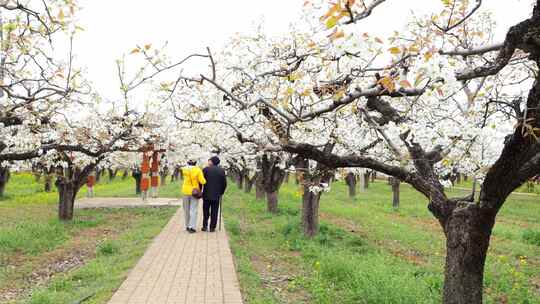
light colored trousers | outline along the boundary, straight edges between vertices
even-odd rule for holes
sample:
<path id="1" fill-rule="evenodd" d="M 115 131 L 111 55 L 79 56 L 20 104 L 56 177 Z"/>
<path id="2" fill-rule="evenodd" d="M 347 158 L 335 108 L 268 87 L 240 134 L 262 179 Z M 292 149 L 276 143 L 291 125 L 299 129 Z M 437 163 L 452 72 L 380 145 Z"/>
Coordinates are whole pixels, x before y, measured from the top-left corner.
<path id="1" fill-rule="evenodd" d="M 184 196 L 183 199 L 183 204 L 185 219 L 186 228 L 189 228 L 196 229 L 197 223 L 197 219 L 198 207 L 199 199 L 197 199 L 192 196 Z"/>

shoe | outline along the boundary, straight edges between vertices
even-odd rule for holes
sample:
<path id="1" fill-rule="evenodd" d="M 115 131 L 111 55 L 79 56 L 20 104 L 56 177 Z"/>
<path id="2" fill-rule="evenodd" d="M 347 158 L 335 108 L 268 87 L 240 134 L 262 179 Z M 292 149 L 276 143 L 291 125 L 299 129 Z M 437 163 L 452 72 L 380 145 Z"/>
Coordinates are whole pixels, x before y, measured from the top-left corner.
<path id="1" fill-rule="evenodd" d="M 207 231 L 207 228 L 206 227 L 202 227 L 201 231 Z"/>
<path id="2" fill-rule="evenodd" d="M 210 232 L 215 232 L 215 227 L 214 229 L 210 229 Z"/>
<path id="3" fill-rule="evenodd" d="M 188 232 L 190 233 L 194 233 L 197 231 L 195 229 L 189 228 Z"/>
<path id="4" fill-rule="evenodd" d="M 186 227 L 186 231 L 190 231 L 190 228 L 188 227 Z"/>

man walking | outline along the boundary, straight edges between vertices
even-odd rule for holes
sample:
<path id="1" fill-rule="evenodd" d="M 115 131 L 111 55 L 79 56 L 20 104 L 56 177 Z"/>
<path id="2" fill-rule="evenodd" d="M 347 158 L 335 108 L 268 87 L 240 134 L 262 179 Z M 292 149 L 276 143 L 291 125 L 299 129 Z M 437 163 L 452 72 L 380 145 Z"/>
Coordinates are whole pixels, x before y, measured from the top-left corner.
<path id="1" fill-rule="evenodd" d="M 183 203 L 185 218 L 186 230 L 191 233 L 196 233 L 198 207 L 198 203 L 201 197 L 201 188 L 206 182 L 201 169 L 196 166 L 196 161 L 192 160 L 188 160 L 188 166 L 182 168 L 183 181 L 182 192 L 184 196 L 183 199 Z"/>
<path id="2" fill-rule="evenodd" d="M 219 166 L 220 160 L 217 156 L 215 156 L 209 159 L 207 167 L 203 169 L 203 172 L 206 183 L 203 192 L 203 226 L 202 231 L 208 231 L 208 220 L 210 216 L 210 222 L 209 231 L 214 233 L 216 226 L 219 212 L 221 195 L 223 195 L 227 186 L 225 171 Z"/>

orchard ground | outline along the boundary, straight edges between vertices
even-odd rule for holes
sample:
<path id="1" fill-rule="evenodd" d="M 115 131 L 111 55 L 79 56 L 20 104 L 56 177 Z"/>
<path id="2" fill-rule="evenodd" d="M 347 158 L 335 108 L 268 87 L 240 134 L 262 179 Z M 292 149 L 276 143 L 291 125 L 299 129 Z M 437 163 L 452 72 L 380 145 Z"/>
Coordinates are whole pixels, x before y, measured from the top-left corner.
<path id="1" fill-rule="evenodd" d="M 426 199 L 406 185 L 401 186 L 401 208 L 395 211 L 391 205 L 391 188 L 384 180 L 371 183 L 367 192 L 359 192 L 354 200 L 348 197 L 346 186 L 340 182 L 333 183 L 331 191 L 321 198 L 321 233 L 313 239 L 305 239 L 300 228 L 301 201 L 299 187 L 292 182 L 281 187 L 278 215 L 266 213 L 266 203 L 255 199 L 254 193 L 244 193 L 232 185 L 224 199 L 224 215 L 245 303 L 439 303 L 442 284 L 445 247 L 443 233 L 426 208 Z M 68 224 L 57 221 L 56 210 L 57 193 L 42 193 L 43 186 L 27 173 L 12 176 L 6 191 L 7 197 L 0 201 L 0 303 L 75 303 L 84 299 L 84 303 L 105 303 L 174 212 L 175 207 L 76 210 L 74 220 Z M 497 220 L 486 267 L 486 303 L 540 303 L 540 195 L 512 195 Z M 113 181 L 104 180 L 94 188 L 96 195 L 106 197 L 134 197 L 134 180 L 117 178 Z M 160 189 L 160 197 L 180 197 L 179 184 L 169 183 Z M 456 189 L 454 195 L 466 193 Z M 78 196 L 85 196 L 84 188 Z"/>

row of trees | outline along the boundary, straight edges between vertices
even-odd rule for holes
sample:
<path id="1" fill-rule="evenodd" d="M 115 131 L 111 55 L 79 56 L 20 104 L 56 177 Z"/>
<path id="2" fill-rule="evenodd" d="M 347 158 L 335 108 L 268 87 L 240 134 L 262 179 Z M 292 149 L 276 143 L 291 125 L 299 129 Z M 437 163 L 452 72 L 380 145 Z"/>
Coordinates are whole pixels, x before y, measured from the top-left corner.
<path id="1" fill-rule="evenodd" d="M 385 18 L 376 12 L 386 1 L 348 1 L 306 1 L 305 14 L 300 22 L 294 23 L 287 35 L 271 37 L 266 35 L 262 24 L 255 32 L 232 37 L 225 50 L 208 61 L 213 75 L 203 75 L 197 86 L 187 85 L 173 91 L 165 89 L 164 93 L 174 95 L 171 99 L 177 120 L 219 133 L 231 143 L 223 143 L 222 150 L 254 158 L 268 201 L 269 211 L 275 211 L 278 186 L 284 177 L 284 168 L 292 167 L 303 174 L 304 226 L 316 225 L 318 201 L 330 175 L 336 168 L 365 168 L 383 173 L 411 186 L 426 197 L 426 206 L 440 224 L 447 240 L 443 303 L 482 303 L 484 265 L 491 235 L 497 214 L 512 191 L 540 172 L 540 124 L 538 76 L 538 29 L 540 25 L 540 3 L 535 2 L 529 18 L 511 27 L 503 42 L 492 42 L 494 23 L 489 14 L 478 13 L 482 1 L 442 0 L 442 11 L 426 17 L 414 17 L 405 29 L 398 29 L 389 37 L 377 37 L 365 32 L 361 24 L 365 18 Z M 475 177 L 481 184 L 479 194 L 472 193 L 466 197 L 450 197 L 445 190 L 443 178 L 455 171 Z M 249 181 L 255 175 L 233 168 L 236 175 Z"/>
<path id="2" fill-rule="evenodd" d="M 108 167 L 118 161 L 119 152 L 138 154 L 147 144 L 152 144 L 158 148 L 174 150 L 174 142 L 169 140 L 171 115 L 157 109 L 163 101 L 158 94 L 152 94 L 152 85 L 165 75 L 174 75 L 179 81 L 185 78 L 179 68 L 193 57 L 209 55 L 195 55 L 173 62 L 161 56 L 160 51 L 149 45 L 138 47 L 131 52 L 144 54 L 145 59 L 128 66 L 124 58 L 117 60 L 119 88 L 122 100 L 111 101 L 94 91 L 90 82 L 86 80 L 83 68 L 78 66 L 73 54 L 72 46 L 81 28 L 74 23 L 79 7 L 75 0 L 29 1 L 24 3 L 14 0 L 0 1 L 0 172 L 0 191 L 5 185 L 10 167 L 16 169 L 22 166 L 33 166 L 45 173 L 47 187 L 53 179 L 59 194 L 59 217 L 63 220 L 72 220 L 74 200 L 81 187 L 86 183 L 88 175 L 100 167 Z M 148 99 L 142 101 L 137 98 L 139 91 L 147 93 Z"/>
<path id="3" fill-rule="evenodd" d="M 110 101 L 93 91 L 69 50 L 62 59 L 53 53 L 56 38 L 72 42 L 79 28 L 72 22 L 78 9 L 74 0 L 44 2 L 30 8 L 16 1 L 0 1 L 2 54 L 0 60 L 1 123 L 0 160 L 3 168 L 14 162 L 33 160 L 55 173 L 59 196 L 59 215 L 63 220 L 72 218 L 74 197 L 90 172 L 122 153 L 136 153 L 149 143 L 172 152 L 172 164 L 210 152 L 222 154 L 239 183 L 254 186 L 261 197 L 264 191 L 270 213 L 277 211 L 279 187 L 290 169 L 298 174 L 303 191 L 303 223 L 306 236 L 317 234 L 319 200 L 338 168 L 361 168 L 391 176 L 396 186 L 401 182 L 408 183 L 426 197 L 426 205 L 443 229 L 447 242 L 443 303 L 481 303 L 484 265 L 492 229 L 498 212 L 511 192 L 540 171 L 540 115 L 538 79 L 540 4 L 536 1 L 531 17 L 510 28 L 503 42 L 492 41 L 494 23 L 489 14 L 478 13 L 482 1 L 442 0 L 442 10 L 425 17 L 414 17 L 405 29 L 397 29 L 390 37 L 378 37 L 366 32 L 361 23 L 366 18 L 385 18 L 377 10 L 388 1 L 322 0 L 306 1 L 303 17 L 291 25 L 290 32 L 281 36 L 268 37 L 262 24 L 253 32 L 232 36 L 222 52 L 193 54 L 176 61 L 150 44 L 138 46 L 117 62 L 121 101 Z M 479 194 L 451 198 L 444 189 L 444 178 L 454 171 L 473 176 L 481 183 Z M 208 66 L 197 75 L 185 75 L 180 68 L 191 60 L 206 61 Z M 142 101 L 136 91 L 148 93 Z"/>

